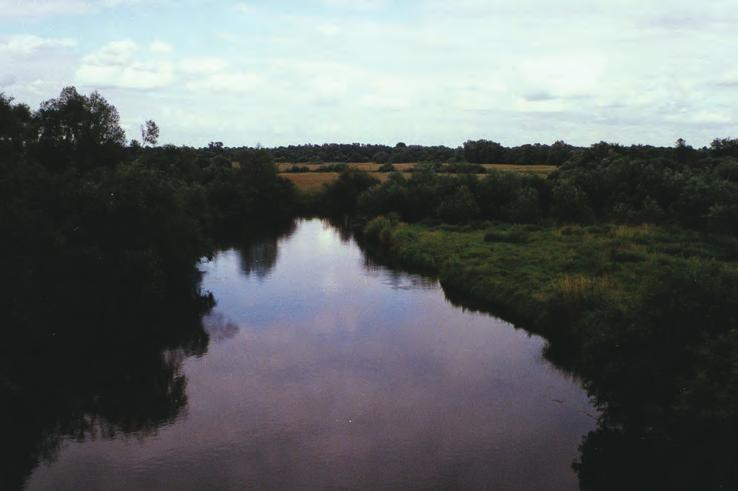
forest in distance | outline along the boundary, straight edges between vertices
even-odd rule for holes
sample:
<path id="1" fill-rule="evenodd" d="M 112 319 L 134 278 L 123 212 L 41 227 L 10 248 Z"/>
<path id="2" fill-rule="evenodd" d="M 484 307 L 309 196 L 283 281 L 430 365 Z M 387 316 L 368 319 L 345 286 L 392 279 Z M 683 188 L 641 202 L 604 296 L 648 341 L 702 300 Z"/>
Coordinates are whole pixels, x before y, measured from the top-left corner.
<path id="1" fill-rule="evenodd" d="M 341 224 L 380 262 L 438 277 L 449 300 L 467 308 L 491 312 L 547 339 L 546 358 L 579 379 L 601 412 L 597 428 L 584 437 L 574 466 L 582 489 L 731 489 L 738 486 L 738 284 L 738 139 L 718 138 L 708 147 L 693 148 L 680 138 L 672 147 L 599 143 L 580 148 L 562 142 L 507 147 L 490 140 L 468 141 L 459 147 L 405 145 L 328 144 L 265 148 L 229 148 L 216 141 L 204 148 L 157 146 L 158 129 L 152 121 L 143 126 L 140 140 L 127 141 L 117 110 L 98 93 L 82 94 L 70 86 L 35 110 L 0 94 L 0 266 L 5 276 L 0 293 L 4 342 L 0 346 L 0 400 L 3 404 L 4 455 L 14 455 L 0 464 L 1 488 L 19 489 L 36 464 L 53 456 L 62 436 L 90 431 L 90 413 L 110 431 L 143 431 L 187 402 L 174 368 L 151 354 L 165 346 L 196 355 L 208 344 L 200 319 L 213 307 L 214 297 L 201 289 L 198 262 L 225 244 L 245 244 L 263 230 L 287 230 L 295 216 L 321 216 Z M 177 394 L 175 407 L 156 405 L 160 411 L 130 422 L 115 411 L 116 397 L 105 393 L 104 378 L 88 369 L 142 361 L 164 374 L 158 387 L 129 384 L 130 396 L 162 401 L 162 394 Z M 51 381 L 45 380 L 61 349 L 85 355 L 93 346 L 117 346 L 116 359 L 60 368 Z M 285 176 L 297 173 L 334 172 L 335 177 L 317 189 L 302 189 Z M 61 403 L 59 393 L 27 390 L 66 382 L 75 396 L 74 404 Z M 492 164 L 553 166 L 543 174 L 496 169 Z M 369 173 L 353 163 L 379 164 Z M 180 312 L 176 322 L 162 315 Z"/>

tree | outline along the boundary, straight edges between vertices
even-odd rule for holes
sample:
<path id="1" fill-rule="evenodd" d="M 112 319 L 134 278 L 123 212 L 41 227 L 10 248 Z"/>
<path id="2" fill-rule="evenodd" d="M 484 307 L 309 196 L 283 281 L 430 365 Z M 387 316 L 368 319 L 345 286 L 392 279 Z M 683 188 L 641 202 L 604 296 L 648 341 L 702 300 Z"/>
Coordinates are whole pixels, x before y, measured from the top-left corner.
<path id="1" fill-rule="evenodd" d="M 725 156 L 738 157 L 738 139 L 722 138 L 714 139 L 710 146 L 710 150 L 713 155 L 718 156 Z"/>
<path id="2" fill-rule="evenodd" d="M 464 143 L 464 157 L 468 162 L 481 164 L 488 163 L 497 163 L 502 162 L 505 149 L 501 144 L 493 141 L 485 140 L 479 140 L 477 141 L 468 141 Z"/>
<path id="3" fill-rule="evenodd" d="M 13 99 L 0 92 L 0 162 L 5 161 L 11 162 L 15 160 L 17 156 L 23 153 L 26 145 L 35 139 L 35 130 L 30 109 L 26 105 L 13 103 Z"/>
<path id="4" fill-rule="evenodd" d="M 208 144 L 208 150 L 209 150 L 214 153 L 219 154 L 223 152 L 224 148 L 224 144 L 222 142 L 216 141 L 218 142 L 214 141 Z"/>
<path id="5" fill-rule="evenodd" d="M 152 120 L 147 120 L 144 125 L 140 126 L 141 137 L 141 141 L 144 145 L 148 144 L 154 146 L 157 144 L 159 136 L 159 128 L 157 124 Z"/>
<path id="6" fill-rule="evenodd" d="M 122 160 L 125 141 L 125 133 L 121 126 L 117 109 L 106 101 L 99 93 L 94 92 L 88 96 L 79 94 L 75 87 L 65 87 L 58 98 L 45 101 L 34 115 L 38 125 L 39 157 L 42 163 L 48 167 L 60 170 L 71 166 L 83 170 L 105 165 L 114 165 Z"/>
<path id="7" fill-rule="evenodd" d="M 553 187 L 553 214 L 555 218 L 562 222 L 591 223 L 594 219 L 594 213 L 589 204 L 587 195 L 582 189 L 569 181 L 565 180 L 561 180 Z"/>
<path id="8" fill-rule="evenodd" d="M 473 194 L 467 186 L 460 186 L 453 195 L 447 197 L 441 203 L 436 211 L 439 218 L 448 223 L 464 223 L 479 216 L 479 208 Z"/>
<path id="9" fill-rule="evenodd" d="M 676 139 L 674 152 L 676 159 L 680 162 L 687 162 L 695 160 L 699 158 L 699 153 L 682 138 Z"/>

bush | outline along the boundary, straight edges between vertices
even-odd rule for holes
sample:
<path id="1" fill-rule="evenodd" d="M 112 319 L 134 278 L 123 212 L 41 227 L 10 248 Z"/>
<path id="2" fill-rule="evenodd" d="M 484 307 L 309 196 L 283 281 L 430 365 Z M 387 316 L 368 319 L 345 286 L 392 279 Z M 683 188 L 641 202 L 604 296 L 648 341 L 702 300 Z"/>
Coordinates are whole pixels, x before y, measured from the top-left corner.
<path id="1" fill-rule="evenodd" d="M 363 234 L 367 241 L 377 244 L 385 245 L 389 245 L 394 224 L 392 220 L 383 216 L 378 216 L 367 223 L 363 230 Z"/>
<path id="2" fill-rule="evenodd" d="M 333 164 L 322 165 L 316 168 L 313 172 L 343 172 L 349 168 L 347 164 L 341 163 Z"/>
<path id="3" fill-rule="evenodd" d="M 498 242 L 520 244 L 527 242 L 527 234 L 520 230 L 508 230 L 510 231 L 502 230 L 492 229 L 485 233 L 484 238 L 484 242 Z"/>
<path id="4" fill-rule="evenodd" d="M 592 209 L 589 204 L 587 196 L 580 188 L 567 181 L 558 182 L 553 191 L 553 207 L 552 212 L 555 218 L 562 222 L 591 223 L 594 219 L 594 214 Z"/>
<path id="5" fill-rule="evenodd" d="M 337 180 L 325 186 L 322 199 L 324 209 L 331 214 L 353 214 L 356 210 L 359 197 L 362 193 L 380 183 L 378 180 L 366 172 L 352 168 L 345 168 L 339 175 Z"/>
<path id="6" fill-rule="evenodd" d="M 484 174 L 488 171 L 481 164 L 463 163 L 450 163 L 444 165 L 440 168 L 440 172 L 450 173 L 455 174 Z"/>
<path id="7" fill-rule="evenodd" d="M 302 166 L 292 165 L 284 172 L 293 173 L 303 173 L 310 172 L 310 168 L 306 166 Z"/>
<path id="8" fill-rule="evenodd" d="M 436 212 L 437 216 L 441 219 L 449 223 L 465 223 L 479 216 L 479 208 L 473 195 L 467 186 L 462 186 L 452 195 L 442 201 Z"/>
<path id="9" fill-rule="evenodd" d="M 511 221 L 517 223 L 538 223 L 542 218 L 542 213 L 537 190 L 531 187 L 525 187 L 518 191 L 513 201 L 508 206 L 508 215 Z"/>

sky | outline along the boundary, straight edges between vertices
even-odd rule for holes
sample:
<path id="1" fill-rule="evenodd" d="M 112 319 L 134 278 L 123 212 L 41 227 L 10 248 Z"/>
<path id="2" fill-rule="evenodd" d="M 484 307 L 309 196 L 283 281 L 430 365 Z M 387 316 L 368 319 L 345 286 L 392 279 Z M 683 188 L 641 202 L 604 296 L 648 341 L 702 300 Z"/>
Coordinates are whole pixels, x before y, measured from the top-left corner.
<path id="1" fill-rule="evenodd" d="M 681 137 L 694 147 L 706 145 L 716 137 L 738 137 L 738 0 L 314 0 L 222 0 L 0 0 L 0 91 L 34 108 L 72 84 L 85 94 L 97 90 L 118 109 L 129 138 L 136 138 L 140 124 L 153 118 L 161 128 L 160 142 L 198 146 L 219 140 L 230 146 L 343 142 L 459 145 L 469 139 L 487 138 L 509 145 L 560 140 L 583 146 L 599 141 L 669 145 Z"/>

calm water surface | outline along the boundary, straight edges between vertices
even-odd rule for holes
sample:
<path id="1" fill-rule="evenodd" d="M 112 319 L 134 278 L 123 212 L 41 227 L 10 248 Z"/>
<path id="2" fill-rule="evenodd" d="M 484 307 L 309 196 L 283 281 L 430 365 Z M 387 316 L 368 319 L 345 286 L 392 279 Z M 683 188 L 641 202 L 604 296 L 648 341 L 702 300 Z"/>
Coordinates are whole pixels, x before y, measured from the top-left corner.
<path id="1" fill-rule="evenodd" d="M 222 251 L 204 265 L 203 287 L 214 294 L 218 304 L 204 321 L 210 340 L 205 355 L 185 358 L 175 365 L 186 391 L 186 405 L 173 417 L 148 430 L 66 438 L 56 458 L 38 465 L 25 486 L 30 490 L 293 489 L 335 489 L 432 488 L 549 490 L 578 488 L 571 465 L 582 437 L 596 425 L 595 412 L 581 386 L 541 357 L 544 341 L 493 317 L 452 307 L 436 282 L 373 265 L 355 243 L 322 221 L 300 221 L 292 235 L 266 239 L 243 248 Z"/>

